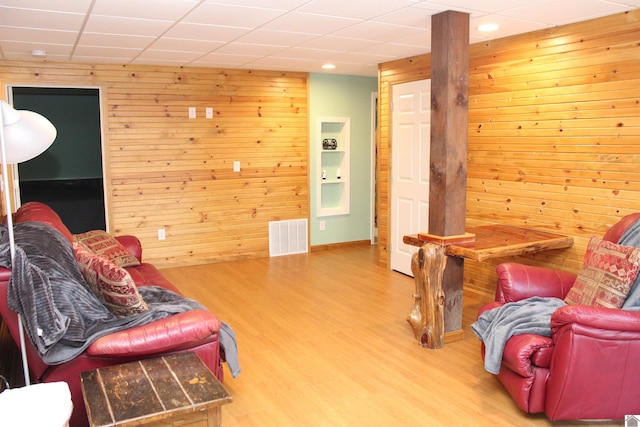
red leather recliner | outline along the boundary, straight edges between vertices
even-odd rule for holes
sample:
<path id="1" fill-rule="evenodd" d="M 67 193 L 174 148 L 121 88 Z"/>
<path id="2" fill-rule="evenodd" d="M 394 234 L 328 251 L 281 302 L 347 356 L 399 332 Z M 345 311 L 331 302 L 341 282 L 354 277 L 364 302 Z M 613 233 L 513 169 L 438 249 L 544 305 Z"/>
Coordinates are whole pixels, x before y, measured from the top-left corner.
<path id="1" fill-rule="evenodd" d="M 640 312 L 589 306 L 567 305 L 556 310 L 551 319 L 551 337 L 528 334 L 510 337 L 505 346 L 500 371 L 497 377 L 520 408 L 527 413 L 544 413 L 552 420 L 601 419 L 624 419 L 625 415 L 640 414 Z M 483 306 L 479 313 L 512 302 L 535 296 L 564 298 L 575 281 L 576 274 L 568 272 L 513 263 L 504 263 L 497 266 L 498 281 L 496 291 L 496 301 Z M 640 212 L 626 216 L 606 233 L 603 239 L 617 243 L 624 231 L 640 217 Z M 483 359 L 485 349 L 482 344 Z"/>
<path id="2" fill-rule="evenodd" d="M 96 340 L 82 353 L 70 361 L 57 365 L 47 365 L 40 357 L 38 352 L 27 337 L 25 346 L 32 383 L 65 381 L 69 386 L 74 407 L 70 423 L 72 427 L 88 425 L 87 417 L 81 389 L 80 372 L 141 359 L 185 352 L 195 352 L 216 376 L 222 381 L 223 373 L 219 339 L 221 322 L 214 314 L 206 310 L 191 310 L 160 319 L 147 324 L 112 333 Z M 15 223 L 34 221 L 46 223 L 57 229 L 71 242 L 73 237 L 54 210 L 44 204 L 36 202 L 29 202 L 20 207 L 13 217 Z M 137 286 L 155 285 L 180 293 L 152 264 L 141 262 L 141 265 L 126 268 Z M 19 346 L 19 338 L 17 314 L 8 307 L 7 292 L 11 270 L 0 266 L 0 315 L 8 327 L 15 342 Z M 141 261 L 142 249 L 139 240 L 133 236 L 115 237 Z"/>

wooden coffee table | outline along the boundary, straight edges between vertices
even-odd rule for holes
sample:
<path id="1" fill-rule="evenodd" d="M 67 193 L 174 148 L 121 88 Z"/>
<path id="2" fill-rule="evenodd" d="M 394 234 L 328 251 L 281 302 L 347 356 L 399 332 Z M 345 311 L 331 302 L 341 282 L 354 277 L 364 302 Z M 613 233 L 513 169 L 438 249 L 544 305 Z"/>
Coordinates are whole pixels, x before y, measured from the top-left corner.
<path id="1" fill-rule="evenodd" d="M 82 390 L 89 420 L 90 426 L 114 426 L 155 425 L 170 426 L 188 424 L 192 426 L 221 426 L 221 406 L 232 401 L 231 397 L 222 385 L 195 353 L 184 353 L 116 365 L 81 373 Z"/>

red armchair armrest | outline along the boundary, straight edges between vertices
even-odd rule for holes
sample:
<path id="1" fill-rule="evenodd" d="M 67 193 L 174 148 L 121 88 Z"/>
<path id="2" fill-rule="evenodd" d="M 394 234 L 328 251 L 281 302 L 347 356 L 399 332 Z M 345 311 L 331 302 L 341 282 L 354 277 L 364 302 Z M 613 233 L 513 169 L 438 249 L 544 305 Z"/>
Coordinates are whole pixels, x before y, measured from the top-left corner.
<path id="1" fill-rule="evenodd" d="M 117 241 L 128 249 L 138 260 L 138 261 L 142 262 L 142 248 L 141 243 L 137 237 L 130 235 L 124 235 L 120 236 L 115 237 Z"/>
<path id="2" fill-rule="evenodd" d="M 534 375 L 533 367 L 539 367 L 548 368 L 550 365 L 551 357 L 553 353 L 553 342 L 552 338 L 531 334 L 515 335 L 509 339 L 505 345 L 502 362 L 511 370 L 524 377 L 530 377 Z"/>
<path id="3" fill-rule="evenodd" d="M 113 333 L 100 338 L 91 344 L 87 349 L 87 354 L 92 356 L 113 357 L 136 357 L 167 352 L 203 340 L 219 332 L 222 323 L 213 314 L 205 310 L 193 310 L 173 315 L 153 322 Z"/>
<path id="4" fill-rule="evenodd" d="M 496 301 L 505 303 L 518 301 L 535 296 L 548 297 L 564 298 L 575 281 L 576 277 L 575 273 L 541 267 L 532 266 L 515 263 L 502 263 L 497 266 L 496 270 L 498 277 L 498 281 L 496 289 Z"/>
<path id="5" fill-rule="evenodd" d="M 553 313 L 551 321 L 552 333 L 555 335 L 561 329 L 570 325 L 581 325 L 581 334 L 587 334 L 587 331 L 593 331 L 593 338 L 604 339 L 610 338 L 621 339 L 628 332 L 633 339 L 640 339 L 640 312 L 617 309 L 578 305 L 570 305 L 560 308 Z M 612 335 L 607 334 L 608 330 Z"/>

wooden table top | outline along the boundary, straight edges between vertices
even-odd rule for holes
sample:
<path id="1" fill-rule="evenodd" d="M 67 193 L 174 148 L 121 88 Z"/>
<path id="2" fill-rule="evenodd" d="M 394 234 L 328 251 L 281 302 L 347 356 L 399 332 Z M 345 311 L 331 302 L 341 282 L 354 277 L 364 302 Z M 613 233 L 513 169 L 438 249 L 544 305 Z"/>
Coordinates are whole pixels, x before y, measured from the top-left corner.
<path id="1" fill-rule="evenodd" d="M 89 420 L 91 426 L 119 426 L 138 425 L 148 422 L 161 420 L 180 413 L 188 413 L 232 402 L 231 397 L 217 379 L 195 353 L 183 353 L 111 366 L 81 373 L 82 387 Z"/>
<path id="2" fill-rule="evenodd" d="M 447 255 L 465 258 L 477 261 L 481 261 L 492 258 L 533 253 L 549 250 L 567 248 L 573 246 L 573 237 L 522 227 L 500 224 L 494 224 L 469 228 L 466 233 L 475 235 L 475 241 L 467 243 L 456 243 L 447 245 L 446 250 Z M 424 242 L 419 235 L 404 236 L 404 242 L 412 245 L 421 246 Z"/>

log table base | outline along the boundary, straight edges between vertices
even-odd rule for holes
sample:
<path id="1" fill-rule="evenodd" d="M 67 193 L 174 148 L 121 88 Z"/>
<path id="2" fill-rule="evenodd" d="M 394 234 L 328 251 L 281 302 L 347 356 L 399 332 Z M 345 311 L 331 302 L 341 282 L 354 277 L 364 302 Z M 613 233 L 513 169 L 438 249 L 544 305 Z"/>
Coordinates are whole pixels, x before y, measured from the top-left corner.
<path id="1" fill-rule="evenodd" d="M 444 293 L 442 287 L 442 279 L 447 259 L 444 246 L 427 243 L 413 254 L 411 267 L 414 275 L 416 290 L 414 295 L 415 301 L 407 320 L 411 326 L 415 336 L 423 347 L 435 349 L 443 347 L 444 337 Z"/>

